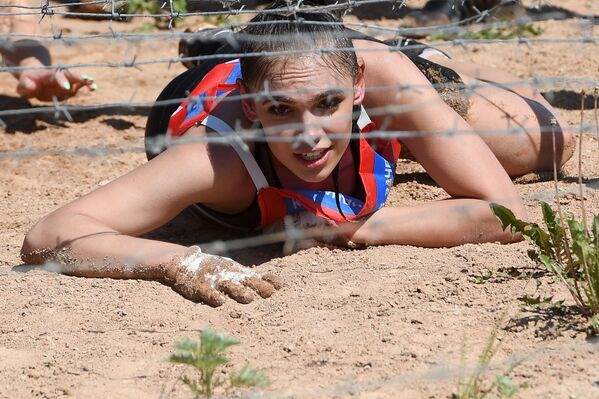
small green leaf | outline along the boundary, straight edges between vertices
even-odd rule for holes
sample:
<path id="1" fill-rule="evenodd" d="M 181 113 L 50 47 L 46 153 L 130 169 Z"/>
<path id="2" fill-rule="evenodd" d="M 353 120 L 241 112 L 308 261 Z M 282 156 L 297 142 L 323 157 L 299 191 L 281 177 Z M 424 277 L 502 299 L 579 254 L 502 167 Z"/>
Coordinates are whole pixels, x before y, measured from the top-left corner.
<path id="1" fill-rule="evenodd" d="M 184 338 L 175 344 L 176 351 L 168 358 L 169 362 L 187 364 L 197 369 L 200 375 L 200 379 L 196 381 L 184 376 L 180 379 L 190 388 L 195 397 L 212 398 L 214 390 L 228 381 L 215 375 L 215 371 L 221 366 L 226 365 L 229 361 L 225 354 L 231 346 L 238 345 L 239 341 L 222 333 L 209 329 L 205 329 L 200 333 L 199 342 Z M 252 386 L 263 387 L 269 383 L 264 373 L 246 366 L 239 373 L 228 380 L 232 386 Z"/>
<path id="2" fill-rule="evenodd" d="M 246 365 L 235 375 L 231 377 L 231 385 L 237 387 L 258 387 L 262 388 L 266 387 L 270 385 L 270 381 L 262 371 L 253 368 L 248 365 Z"/>
<path id="3" fill-rule="evenodd" d="M 509 225 L 515 227 L 518 232 L 521 232 L 524 228 L 526 224 L 519 220 L 515 216 L 511 210 L 499 204 L 495 203 L 491 203 L 490 206 L 492 211 L 496 217 L 502 225 L 502 229 L 506 230 Z"/>
<path id="4" fill-rule="evenodd" d="M 590 323 L 590 327 L 594 334 L 598 334 L 599 336 L 599 314 L 597 314 L 591 319 Z"/>
<path id="5" fill-rule="evenodd" d="M 237 345 L 241 342 L 220 332 L 215 331 L 210 329 L 206 329 L 201 332 L 200 337 L 201 343 L 207 352 L 212 353 L 222 353 L 232 346 Z"/>
<path id="6" fill-rule="evenodd" d="M 559 222 L 556 218 L 555 212 L 552 209 L 546 202 L 541 202 L 543 217 L 544 222 L 548 230 L 552 240 L 553 245 L 557 247 L 561 247 L 562 242 L 563 238 L 563 231 Z M 558 250 L 555 252 L 559 252 L 559 248 L 555 248 Z"/>
<path id="7" fill-rule="evenodd" d="M 541 202 L 541 205 L 543 217 L 544 221 L 550 232 L 554 229 L 557 224 L 556 220 L 555 213 L 550 206 L 550 205 L 545 202 Z"/>
<path id="8" fill-rule="evenodd" d="M 518 391 L 520 387 L 519 385 L 514 383 L 508 376 L 498 375 L 496 378 L 496 382 L 498 389 L 500 395 L 507 398 L 512 398 Z"/>
<path id="9" fill-rule="evenodd" d="M 507 229 L 508 226 L 512 226 L 512 234 L 520 233 L 527 239 L 531 241 L 539 247 L 542 253 L 546 253 L 551 252 L 550 238 L 549 234 L 544 231 L 536 224 L 523 221 L 515 217 L 512 211 L 501 205 L 495 203 L 491 203 L 490 206 L 497 219 L 501 222 L 503 230 Z"/>
<path id="10" fill-rule="evenodd" d="M 542 255 L 539 255 L 539 261 L 550 271 L 554 273 L 555 273 L 555 269 L 554 267 L 553 260 L 548 256 L 544 254 L 540 254 Z"/>
<path id="11" fill-rule="evenodd" d="M 567 221 L 571 236 L 574 241 L 586 241 L 587 239 L 587 235 L 584 229 L 584 225 L 580 222 L 579 222 L 572 217 L 570 217 Z"/>
<path id="12" fill-rule="evenodd" d="M 527 296 L 518 297 L 517 299 L 524 304 L 530 306 L 535 306 L 545 304 L 549 304 L 552 302 L 553 296 L 545 297 L 542 298 L 540 295 L 536 297 L 529 296 L 525 295 Z"/>

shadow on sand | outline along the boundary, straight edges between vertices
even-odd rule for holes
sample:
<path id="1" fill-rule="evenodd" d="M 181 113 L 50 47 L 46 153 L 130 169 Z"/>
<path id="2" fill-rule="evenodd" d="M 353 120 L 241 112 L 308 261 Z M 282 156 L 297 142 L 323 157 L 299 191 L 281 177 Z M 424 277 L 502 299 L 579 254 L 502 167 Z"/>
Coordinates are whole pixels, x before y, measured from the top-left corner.
<path id="1" fill-rule="evenodd" d="M 572 110 L 580 110 L 581 108 L 582 98 L 581 93 L 569 90 L 559 90 L 557 91 L 549 91 L 541 94 L 551 105 L 561 109 Z M 595 109 L 595 100 L 593 96 L 586 94 L 583 105 L 585 110 Z"/>
<path id="2" fill-rule="evenodd" d="M 48 111 L 22 114 L 0 116 L 5 125 L 4 129 L 5 133 L 24 133 L 28 134 L 37 132 L 47 129 L 46 124 L 59 127 L 67 127 L 66 123 L 66 117 L 62 114 L 50 109 Z M 118 106 L 76 111 L 69 111 L 74 123 L 83 123 L 91 119 L 103 116 L 114 116 L 114 118 L 108 118 L 103 122 L 118 130 L 123 130 L 131 127 L 131 123 L 117 116 L 133 115 L 148 116 L 151 106 L 126 107 Z M 3 111 L 10 110 L 21 110 L 38 107 L 33 105 L 26 99 L 3 95 L 0 95 L 0 107 Z"/>

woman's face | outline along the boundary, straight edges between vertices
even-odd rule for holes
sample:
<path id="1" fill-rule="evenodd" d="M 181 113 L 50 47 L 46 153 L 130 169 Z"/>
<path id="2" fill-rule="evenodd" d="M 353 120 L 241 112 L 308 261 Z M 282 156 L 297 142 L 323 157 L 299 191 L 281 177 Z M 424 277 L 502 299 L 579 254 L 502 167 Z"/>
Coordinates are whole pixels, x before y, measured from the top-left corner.
<path id="1" fill-rule="evenodd" d="M 269 147 L 274 157 L 285 167 L 302 180 L 312 183 L 323 181 L 332 173 L 348 146 L 352 129 L 352 114 L 354 105 L 360 105 L 363 97 L 363 63 L 360 63 L 360 71 L 356 79 L 348 74 L 343 75 L 327 66 L 318 55 L 309 55 L 299 58 L 291 58 L 274 63 L 267 77 L 268 86 L 264 85 L 258 91 L 268 90 L 272 95 L 260 96 L 244 103 L 244 110 L 250 119 L 260 121 L 267 136 L 288 139 L 284 141 L 269 141 Z"/>

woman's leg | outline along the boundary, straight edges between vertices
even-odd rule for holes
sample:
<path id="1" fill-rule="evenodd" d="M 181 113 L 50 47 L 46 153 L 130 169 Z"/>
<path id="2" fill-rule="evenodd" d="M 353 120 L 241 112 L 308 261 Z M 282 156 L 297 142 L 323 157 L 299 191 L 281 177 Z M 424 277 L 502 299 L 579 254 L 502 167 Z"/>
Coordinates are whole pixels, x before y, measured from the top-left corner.
<path id="1" fill-rule="evenodd" d="M 559 168 L 573 155 L 575 139 L 568 125 L 554 110 L 535 88 L 524 84 L 513 84 L 521 79 L 502 71 L 469 63 L 461 63 L 441 56 L 433 55 L 429 60 L 450 68 L 457 72 L 467 86 L 474 87 L 468 91 L 471 104 L 467 119 L 470 125 L 478 132 L 491 149 L 511 177 L 542 170 L 551 170 L 553 166 L 553 143 L 551 119 L 555 118 L 558 124 L 555 129 L 556 135 L 556 159 Z M 501 131 L 515 128 L 517 132 L 501 135 Z"/>

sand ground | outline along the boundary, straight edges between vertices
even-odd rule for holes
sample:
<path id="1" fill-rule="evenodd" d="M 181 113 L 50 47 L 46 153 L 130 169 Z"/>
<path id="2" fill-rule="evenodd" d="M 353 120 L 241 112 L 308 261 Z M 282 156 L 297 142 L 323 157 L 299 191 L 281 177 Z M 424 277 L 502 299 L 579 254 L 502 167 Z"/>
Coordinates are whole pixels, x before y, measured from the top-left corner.
<path id="1" fill-rule="evenodd" d="M 244 306 L 230 301 L 218 309 L 192 303 L 158 282 L 76 278 L 20 268 L 19 249 L 26 231 L 43 215 L 145 162 L 142 149 L 147 108 L 106 109 L 74 113 L 72 123 L 52 114 L 2 118 L 7 126 L 0 135 L 0 398 L 108 397 L 113 398 L 150 397 L 189 398 L 188 390 L 176 380 L 186 369 L 164 361 L 175 341 L 209 326 L 238 338 L 243 343 L 230 352 L 236 368 L 247 362 L 264 369 L 273 382 L 269 389 L 244 395 L 269 398 L 444 398 L 455 390 L 458 372 L 471 366 L 497 322 L 502 344 L 493 363 L 499 370 L 519 358 L 525 361 L 511 374 L 516 382 L 528 385 L 517 394 L 523 398 L 599 398 L 599 344 L 587 338 L 584 320 L 569 306 L 573 303 L 567 292 L 526 258 L 527 243 L 470 245 L 446 249 L 427 249 L 405 246 L 387 246 L 356 250 L 313 248 L 282 256 L 279 246 L 248 249 L 232 254 L 245 264 L 276 273 L 288 284 L 271 298 Z M 527 79 L 536 76 L 599 79 L 599 55 L 594 44 L 548 42 L 531 45 L 500 44 L 457 46 L 448 50 L 456 58 L 500 67 Z M 133 68 L 81 68 L 98 82 L 98 91 L 77 96 L 69 104 L 101 104 L 126 101 L 151 102 L 168 81 L 184 70 L 180 65 L 157 64 Z M 55 58 L 68 63 L 155 59 L 177 56 L 174 41 L 156 41 L 140 43 L 101 41 L 52 46 Z M 447 197 L 414 162 L 401 161 L 398 180 L 390 202 L 405 205 Z M 185 214 L 151 236 L 186 243 L 201 243 L 217 237 L 227 239 L 232 237 Z M 588 212 L 599 212 L 599 148 L 597 140 L 588 133 L 583 138 L 582 170 Z M 516 183 L 533 220 L 540 221 L 539 200 L 554 201 L 551 176 L 526 175 Z M 554 91 L 554 103 L 572 126 L 579 126 L 578 85 L 565 82 L 544 92 Z M 576 19 L 536 23 L 545 30 L 539 38 L 577 38 L 593 34 L 593 28 Z M 561 203 L 567 212 L 579 213 L 576 161 L 569 162 L 560 178 Z M 54 18 L 52 23 L 67 34 L 106 32 L 106 22 Z M 0 109 L 40 105 L 15 98 L 13 77 L 0 74 Z M 517 298 L 526 294 L 565 299 L 565 308 L 536 310 L 522 308 Z M 595 1 L 563 0 L 558 5 L 585 15 L 599 15 L 599 4 Z M 114 30 L 127 31 L 140 28 L 141 23 L 114 23 Z M 367 21 L 397 27 L 401 20 Z M 594 124 L 590 108 L 584 123 Z"/>

